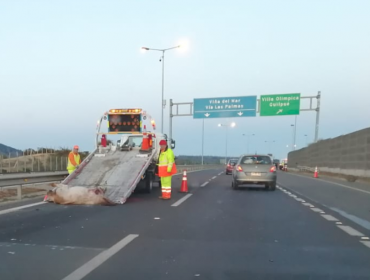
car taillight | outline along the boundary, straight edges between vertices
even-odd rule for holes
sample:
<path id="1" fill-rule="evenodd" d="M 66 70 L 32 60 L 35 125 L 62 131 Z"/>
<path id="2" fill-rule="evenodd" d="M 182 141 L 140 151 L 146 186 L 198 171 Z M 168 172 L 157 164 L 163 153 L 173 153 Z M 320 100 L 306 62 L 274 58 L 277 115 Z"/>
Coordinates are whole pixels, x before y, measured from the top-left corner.
<path id="1" fill-rule="evenodd" d="M 230 164 L 228 164 L 227 167 L 230 167 Z"/>
<path id="2" fill-rule="evenodd" d="M 277 167 L 273 166 L 270 168 L 270 172 L 275 172 L 276 170 L 276 168 Z"/>
<path id="3" fill-rule="evenodd" d="M 244 170 L 242 168 L 239 164 L 237 167 L 237 171 L 241 172 L 242 171 Z"/>

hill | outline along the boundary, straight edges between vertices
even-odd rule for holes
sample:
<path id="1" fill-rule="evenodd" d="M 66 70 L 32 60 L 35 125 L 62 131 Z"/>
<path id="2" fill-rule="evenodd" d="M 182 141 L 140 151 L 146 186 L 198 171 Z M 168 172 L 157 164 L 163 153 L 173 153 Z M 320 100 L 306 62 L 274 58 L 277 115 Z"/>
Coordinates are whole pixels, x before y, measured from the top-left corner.
<path id="1" fill-rule="evenodd" d="M 6 157 L 9 157 L 10 154 L 10 157 L 16 157 L 18 155 L 22 155 L 23 153 L 23 151 L 16 149 L 6 145 L 0 143 L 0 155 L 2 155 Z"/>

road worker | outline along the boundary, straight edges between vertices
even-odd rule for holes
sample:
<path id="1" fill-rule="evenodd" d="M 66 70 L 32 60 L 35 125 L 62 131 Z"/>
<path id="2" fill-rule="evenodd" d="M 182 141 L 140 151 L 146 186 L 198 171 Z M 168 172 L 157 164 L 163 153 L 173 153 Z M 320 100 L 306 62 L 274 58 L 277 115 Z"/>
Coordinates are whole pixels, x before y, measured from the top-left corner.
<path id="1" fill-rule="evenodd" d="M 80 156 L 78 152 L 79 150 L 79 146 L 75 145 L 73 148 L 73 149 L 69 154 L 68 158 L 68 162 L 67 169 L 69 174 L 73 173 L 79 166 L 81 162 L 81 160 Z"/>
<path id="2" fill-rule="evenodd" d="M 170 199 L 171 197 L 171 185 L 172 175 L 177 173 L 175 162 L 175 159 L 173 151 L 168 147 L 167 142 L 166 140 L 161 140 L 159 144 L 160 146 L 160 153 L 158 163 L 158 176 L 160 177 L 161 183 L 162 196 L 158 198 L 165 199 Z"/>

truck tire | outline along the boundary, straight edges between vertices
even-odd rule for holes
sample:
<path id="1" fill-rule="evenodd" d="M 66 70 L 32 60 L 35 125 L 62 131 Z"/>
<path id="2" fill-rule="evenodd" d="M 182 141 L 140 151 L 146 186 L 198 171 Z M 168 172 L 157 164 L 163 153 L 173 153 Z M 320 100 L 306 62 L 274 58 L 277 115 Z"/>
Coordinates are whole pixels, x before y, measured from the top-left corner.
<path id="1" fill-rule="evenodd" d="M 150 172 L 146 174 L 145 181 L 145 187 L 144 189 L 146 193 L 151 193 L 153 186 L 153 179 L 152 172 L 151 174 Z"/>
<path id="2" fill-rule="evenodd" d="M 271 191 L 275 191 L 276 189 L 276 182 L 272 183 L 271 183 L 269 187 L 270 192 Z"/>

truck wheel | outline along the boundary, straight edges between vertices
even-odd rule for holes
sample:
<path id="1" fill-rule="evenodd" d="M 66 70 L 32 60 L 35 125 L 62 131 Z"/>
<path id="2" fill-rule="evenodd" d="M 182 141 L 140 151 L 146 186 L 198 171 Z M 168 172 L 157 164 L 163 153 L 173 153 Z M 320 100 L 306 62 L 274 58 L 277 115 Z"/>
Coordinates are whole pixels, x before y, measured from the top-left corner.
<path id="1" fill-rule="evenodd" d="M 145 183 L 145 192 L 147 193 L 151 193 L 153 186 L 152 173 L 147 173 L 145 179 L 146 180 Z"/>
<path id="2" fill-rule="evenodd" d="M 275 191 L 276 189 L 276 182 L 272 183 L 271 183 L 269 187 L 270 192 L 271 191 Z"/>

